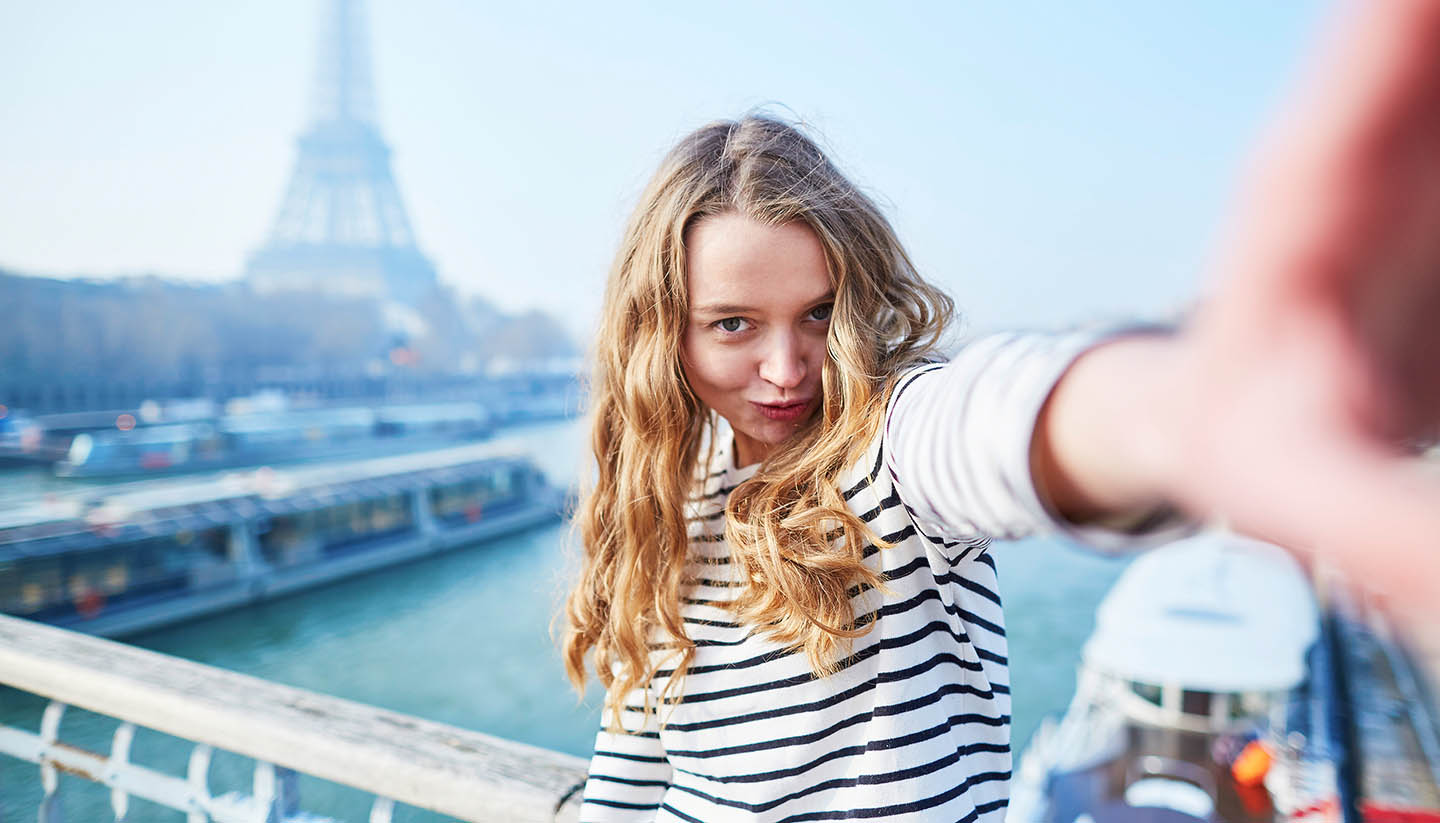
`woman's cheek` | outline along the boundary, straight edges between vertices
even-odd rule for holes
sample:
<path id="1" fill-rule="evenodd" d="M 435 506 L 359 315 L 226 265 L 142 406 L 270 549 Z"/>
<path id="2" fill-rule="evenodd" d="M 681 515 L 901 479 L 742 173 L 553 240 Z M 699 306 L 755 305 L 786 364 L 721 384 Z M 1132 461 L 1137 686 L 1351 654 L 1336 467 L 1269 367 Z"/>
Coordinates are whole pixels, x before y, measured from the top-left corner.
<path id="1" fill-rule="evenodd" d="M 744 390 L 749 384 L 751 374 L 755 371 L 752 357 L 743 350 L 725 352 L 722 363 L 722 374 L 717 376 L 726 388 L 736 391 Z"/>

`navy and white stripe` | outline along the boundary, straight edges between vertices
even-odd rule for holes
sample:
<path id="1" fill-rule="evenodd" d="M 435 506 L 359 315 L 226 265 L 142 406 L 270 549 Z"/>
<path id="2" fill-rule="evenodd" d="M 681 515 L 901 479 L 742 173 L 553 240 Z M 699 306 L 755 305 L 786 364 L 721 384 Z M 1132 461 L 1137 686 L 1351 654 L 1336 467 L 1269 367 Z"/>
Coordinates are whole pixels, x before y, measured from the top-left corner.
<path id="1" fill-rule="evenodd" d="M 865 818 L 893 821 L 1002 821 L 1008 795 L 1011 701 L 1004 617 L 985 525 L 1010 535 L 1053 525 L 1029 484 L 1028 442 L 1036 415 L 1055 379 L 1080 348 L 1056 343 L 1039 347 L 1021 338 L 966 349 L 954 363 L 914 369 L 897 384 L 886 426 L 859 464 L 840 478 L 848 506 L 893 547 L 866 546 L 864 560 L 884 577 L 883 588 L 856 587 L 851 595 L 858 621 L 873 624 L 835 674 L 816 680 L 806 656 L 780 647 L 724 607 L 740 590 L 723 536 L 726 496 L 756 468 L 734 468 L 728 433 L 722 426 L 715 473 L 703 467 L 690 513 L 692 585 L 682 605 L 682 617 L 696 650 L 677 703 L 660 707 L 663 726 L 638 711 L 645 701 L 655 702 L 672 671 L 663 664 L 648 688 L 629 695 L 621 723 L 638 734 L 599 733 L 585 793 L 582 820 L 795 821 Z M 940 438 L 955 453 L 936 458 L 911 456 L 927 434 L 916 427 L 959 426 L 964 436 Z M 956 403 L 956 380 L 985 395 L 970 399 L 960 386 L 960 414 L 947 421 L 930 403 Z M 964 486 L 946 489 L 934 481 L 936 466 L 957 474 Z M 902 425 L 905 453 L 886 454 Z M 987 396 L 987 386 L 1008 375 L 1004 389 Z M 919 513 L 911 504 L 911 490 L 921 490 Z"/>

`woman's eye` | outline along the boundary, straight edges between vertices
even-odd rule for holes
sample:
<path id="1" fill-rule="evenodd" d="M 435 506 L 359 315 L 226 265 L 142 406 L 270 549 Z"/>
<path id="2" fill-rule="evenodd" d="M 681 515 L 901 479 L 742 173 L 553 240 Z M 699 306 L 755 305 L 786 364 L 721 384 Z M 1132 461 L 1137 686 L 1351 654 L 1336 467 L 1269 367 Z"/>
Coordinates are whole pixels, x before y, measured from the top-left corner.
<path id="1" fill-rule="evenodd" d="M 832 312 L 833 304 L 823 304 L 812 309 L 809 314 L 811 319 L 819 321 L 824 321 L 830 319 Z"/>
<path id="2" fill-rule="evenodd" d="M 715 325 L 723 331 L 732 333 L 740 331 L 743 329 L 745 321 L 741 318 L 737 317 L 730 317 L 718 321 Z"/>

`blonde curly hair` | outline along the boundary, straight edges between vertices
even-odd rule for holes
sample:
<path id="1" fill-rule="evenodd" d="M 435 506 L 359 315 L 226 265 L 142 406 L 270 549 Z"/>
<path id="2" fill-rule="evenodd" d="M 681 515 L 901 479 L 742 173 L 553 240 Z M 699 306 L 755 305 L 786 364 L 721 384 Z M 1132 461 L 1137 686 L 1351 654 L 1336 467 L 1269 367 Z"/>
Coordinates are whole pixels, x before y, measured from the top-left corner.
<path id="1" fill-rule="evenodd" d="M 724 528 L 733 563 L 746 583 L 731 606 L 740 621 L 763 629 L 778 643 L 805 651 L 817 676 L 829 673 L 868 626 L 857 626 L 848 590 L 858 584 L 879 585 L 878 575 L 862 563 L 861 551 L 875 536 L 847 507 L 836 482 L 839 473 L 859 460 L 881 422 L 890 383 L 901 369 L 936 350 L 954 309 L 949 297 L 922 279 L 876 204 L 845 177 L 798 127 L 767 115 L 710 123 L 685 137 L 670 151 L 639 200 L 609 275 L 590 388 L 593 451 L 599 470 L 580 502 L 576 518 L 584 562 L 565 609 L 564 659 L 570 679 L 583 690 L 588 655 L 606 692 L 614 728 L 627 693 L 650 680 L 661 663 L 649 653 L 656 644 L 669 650 L 674 670 L 659 701 L 674 700 L 695 650 L 681 625 L 680 603 L 687 586 L 687 503 L 714 450 L 700 454 L 712 416 L 688 385 L 680 359 L 682 333 L 688 320 L 685 238 L 687 230 L 708 217 L 733 212 L 769 226 L 801 221 L 820 238 L 835 293 L 823 368 L 821 408 L 815 423 L 775 449 L 753 476 L 729 494 Z"/>

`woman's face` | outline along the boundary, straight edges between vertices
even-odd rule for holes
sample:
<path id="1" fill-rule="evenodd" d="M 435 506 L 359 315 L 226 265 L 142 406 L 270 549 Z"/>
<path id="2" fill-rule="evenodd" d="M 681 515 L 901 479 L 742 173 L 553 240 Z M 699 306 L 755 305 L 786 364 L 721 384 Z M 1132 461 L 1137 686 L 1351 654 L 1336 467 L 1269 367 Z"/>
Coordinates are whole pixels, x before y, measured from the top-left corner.
<path id="1" fill-rule="evenodd" d="M 764 459 L 773 448 L 812 421 L 821 403 L 821 377 L 834 292 L 822 246 L 813 231 L 801 221 L 769 227 L 733 212 L 702 219 L 686 233 L 686 260 L 690 306 L 681 349 L 684 372 L 699 399 L 729 422 L 734 432 L 738 464 L 747 465 Z"/>

